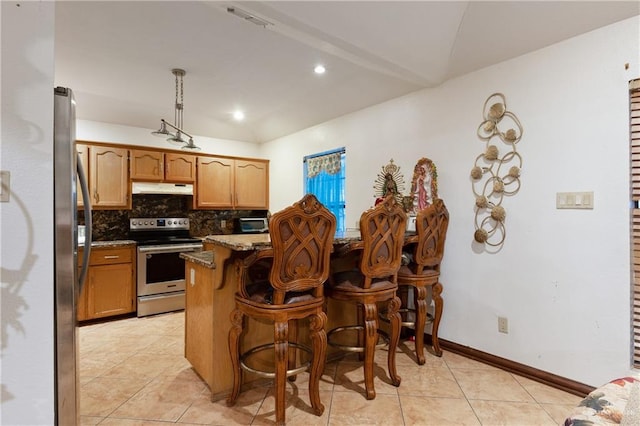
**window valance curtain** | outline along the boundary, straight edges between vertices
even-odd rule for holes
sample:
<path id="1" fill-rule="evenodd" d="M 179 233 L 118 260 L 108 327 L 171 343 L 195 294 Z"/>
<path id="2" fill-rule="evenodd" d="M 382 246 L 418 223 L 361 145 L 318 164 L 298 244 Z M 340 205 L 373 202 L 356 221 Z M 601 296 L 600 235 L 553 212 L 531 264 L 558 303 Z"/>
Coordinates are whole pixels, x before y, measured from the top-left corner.
<path id="1" fill-rule="evenodd" d="M 308 178 L 313 178 L 321 172 L 324 171 L 328 174 L 333 175 L 339 173 L 341 169 L 341 152 L 333 152 L 333 153 L 322 155 L 315 157 L 306 159 L 307 167 L 307 174 Z"/>

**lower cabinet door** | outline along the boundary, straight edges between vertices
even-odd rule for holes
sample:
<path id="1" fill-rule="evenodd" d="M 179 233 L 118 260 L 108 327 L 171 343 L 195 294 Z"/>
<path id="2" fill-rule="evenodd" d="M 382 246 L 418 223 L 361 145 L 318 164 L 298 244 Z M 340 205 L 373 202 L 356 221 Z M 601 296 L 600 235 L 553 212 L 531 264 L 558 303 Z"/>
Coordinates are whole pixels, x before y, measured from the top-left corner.
<path id="1" fill-rule="evenodd" d="M 86 293 L 86 307 L 87 319 L 91 319 L 124 314 L 135 311 L 135 300 L 133 292 L 134 286 L 133 287 L 132 266 L 129 262 L 121 264 L 114 264 L 95 266 L 90 267 L 87 275 L 87 279 L 84 290 Z"/>

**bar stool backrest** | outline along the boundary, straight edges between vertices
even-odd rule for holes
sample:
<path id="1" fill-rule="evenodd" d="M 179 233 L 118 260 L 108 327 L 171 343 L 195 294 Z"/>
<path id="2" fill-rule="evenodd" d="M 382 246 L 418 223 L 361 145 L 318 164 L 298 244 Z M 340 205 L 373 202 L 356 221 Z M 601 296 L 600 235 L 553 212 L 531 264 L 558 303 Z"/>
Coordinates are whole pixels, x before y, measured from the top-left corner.
<path id="1" fill-rule="evenodd" d="M 449 221 L 449 213 L 442 199 L 435 199 L 433 204 L 418 212 L 416 220 L 416 228 L 419 238 L 418 243 L 414 252 L 415 274 L 421 274 L 424 269 L 433 269 L 439 271 L 440 265 L 443 257 L 446 237 Z"/>
<path id="2" fill-rule="evenodd" d="M 371 284 L 374 279 L 384 278 L 397 284 L 397 274 L 401 264 L 402 250 L 407 217 L 401 206 L 396 202 L 393 196 L 388 196 L 383 201 L 373 208 L 362 213 L 360 220 L 360 230 L 363 243 L 363 251 L 361 257 L 360 269 L 365 278 L 364 283 L 364 289 L 371 288 Z"/>
<path id="3" fill-rule="evenodd" d="M 270 272 L 270 282 L 275 291 L 273 298 L 283 300 L 285 292 L 301 292 L 314 289 L 314 297 L 321 297 L 323 293 L 323 284 L 328 278 L 330 270 L 330 258 L 336 226 L 336 218 L 328 209 L 321 204 L 313 194 L 307 194 L 299 201 L 273 215 L 269 224 L 271 241 L 273 250 L 273 265 Z"/>

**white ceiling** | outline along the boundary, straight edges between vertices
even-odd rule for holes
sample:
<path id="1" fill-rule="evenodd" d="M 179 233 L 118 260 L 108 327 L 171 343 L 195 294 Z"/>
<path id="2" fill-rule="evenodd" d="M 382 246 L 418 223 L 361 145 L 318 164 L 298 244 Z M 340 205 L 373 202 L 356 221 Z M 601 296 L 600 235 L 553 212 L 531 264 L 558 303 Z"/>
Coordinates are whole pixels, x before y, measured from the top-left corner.
<path id="1" fill-rule="evenodd" d="M 81 119 L 156 129 L 161 117 L 174 124 L 175 81 L 170 69 L 184 68 L 184 129 L 191 134 L 261 143 L 423 88 L 434 87 L 450 79 L 621 20 L 640 14 L 640 1 L 588 1 L 584 2 L 522 1 L 408 1 L 285 1 L 247 2 L 195 1 L 56 1 L 55 84 L 73 88 L 78 105 L 77 116 Z M 226 12 L 232 6 L 268 21 L 273 25 L 259 26 Z M 230 116 L 237 107 L 245 111 L 246 119 L 239 124 Z M 328 70 L 323 76 L 314 75 L 313 66 L 322 62 Z"/>

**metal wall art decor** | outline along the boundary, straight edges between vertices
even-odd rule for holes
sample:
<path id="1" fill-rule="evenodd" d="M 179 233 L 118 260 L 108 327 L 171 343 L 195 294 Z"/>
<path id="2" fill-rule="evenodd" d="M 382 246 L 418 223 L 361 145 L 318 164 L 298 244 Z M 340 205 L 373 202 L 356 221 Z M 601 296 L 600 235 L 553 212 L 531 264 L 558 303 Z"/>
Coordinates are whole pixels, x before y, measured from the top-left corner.
<path id="1" fill-rule="evenodd" d="M 494 93 L 487 98 L 483 107 L 483 120 L 477 130 L 478 137 L 485 142 L 486 150 L 476 157 L 475 164 L 471 171 L 472 186 L 475 197 L 475 227 L 474 240 L 480 243 L 495 247 L 501 246 L 504 242 L 506 235 L 505 221 L 506 211 L 502 204 L 505 195 L 510 196 L 516 194 L 520 188 L 520 177 L 522 165 L 522 158 L 516 150 L 516 145 L 522 137 L 523 129 L 519 120 L 513 113 L 507 110 L 506 100 L 504 95 L 500 93 Z M 503 155 L 494 141 L 503 142 L 506 151 Z M 509 130 L 502 131 L 505 127 Z"/>
<path id="2" fill-rule="evenodd" d="M 400 171 L 400 167 L 394 164 L 393 160 L 392 158 L 386 166 L 383 166 L 381 171 L 377 177 L 373 187 L 375 191 L 374 197 L 378 200 L 384 199 L 387 195 L 392 194 L 398 203 L 402 203 L 402 192 L 404 189 L 404 178 Z"/>

